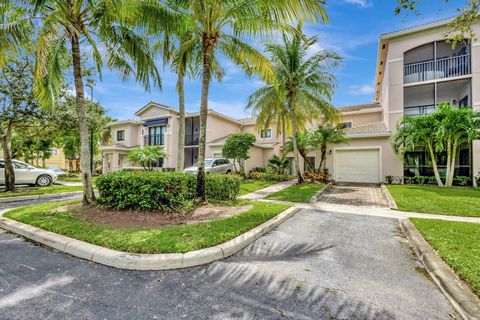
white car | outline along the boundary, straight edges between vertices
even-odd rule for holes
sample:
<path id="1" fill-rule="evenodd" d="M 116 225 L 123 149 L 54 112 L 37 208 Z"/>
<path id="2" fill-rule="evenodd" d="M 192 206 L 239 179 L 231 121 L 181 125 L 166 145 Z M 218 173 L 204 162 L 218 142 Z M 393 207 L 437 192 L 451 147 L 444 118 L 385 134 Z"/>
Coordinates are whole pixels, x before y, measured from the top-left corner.
<path id="1" fill-rule="evenodd" d="M 52 170 L 36 168 L 26 163 L 16 160 L 12 160 L 14 169 L 15 177 L 15 183 L 20 185 L 22 184 L 42 186 L 49 186 L 57 180 L 58 176 Z M 5 185 L 5 176 L 4 161 L 2 158 L 0 161 L 0 184 Z"/>
<path id="2" fill-rule="evenodd" d="M 233 165 L 232 164 L 228 159 L 224 158 L 209 158 L 205 159 L 205 172 L 208 173 L 219 173 L 228 174 L 232 173 L 233 169 Z M 189 167 L 185 169 L 184 168 L 184 173 L 197 173 L 198 171 L 198 167 L 196 164 L 195 166 Z"/>

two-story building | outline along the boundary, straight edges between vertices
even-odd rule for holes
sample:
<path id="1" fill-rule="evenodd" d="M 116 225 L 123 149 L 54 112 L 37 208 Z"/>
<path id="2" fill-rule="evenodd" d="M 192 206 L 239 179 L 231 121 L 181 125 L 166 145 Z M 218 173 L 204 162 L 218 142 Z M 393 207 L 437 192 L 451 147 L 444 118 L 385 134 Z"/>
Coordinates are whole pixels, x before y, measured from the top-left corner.
<path id="1" fill-rule="evenodd" d="M 427 155 L 421 150 L 407 154 L 405 163 L 394 153 L 390 142 L 398 121 L 402 116 L 420 116 L 433 112 L 439 103 L 447 102 L 458 108 L 468 107 L 480 111 L 480 42 L 464 41 L 454 48 L 443 39 L 450 19 L 394 32 L 383 34 L 380 39 L 377 62 L 375 102 L 371 103 L 340 108 L 344 130 L 351 140 L 348 144 L 328 146 L 326 165 L 333 179 L 337 181 L 378 183 L 384 181 L 386 175 L 401 176 L 434 175 Z M 127 151 L 134 146 L 151 145 L 163 145 L 169 157 L 163 161 L 159 161 L 158 166 L 175 167 L 177 159 L 178 129 L 178 113 L 174 108 L 151 102 L 136 112 L 137 119 L 111 123 L 113 142 L 111 146 L 103 146 L 104 172 L 113 171 L 133 164 L 127 162 Z M 257 141 L 250 152 L 250 157 L 245 168 L 265 167 L 273 154 L 281 154 L 283 140 L 275 124 L 262 130 L 256 127 L 256 119 L 234 119 L 226 115 L 210 110 L 207 121 L 206 157 L 221 157 L 222 148 L 229 135 L 236 132 L 250 132 L 256 135 Z M 462 147 L 457 159 L 456 174 L 473 177 L 480 174 L 480 140 Z M 195 164 L 198 157 L 199 113 L 190 113 L 186 115 L 185 167 Z M 320 160 L 320 149 L 309 153 L 306 160 L 318 167 Z M 306 129 L 313 130 L 318 126 L 318 122 L 311 122 Z M 475 33 L 480 34 L 480 24 L 474 24 Z M 445 161 L 440 154 L 439 159 L 440 169 Z M 300 166 L 304 167 L 303 160 Z"/>

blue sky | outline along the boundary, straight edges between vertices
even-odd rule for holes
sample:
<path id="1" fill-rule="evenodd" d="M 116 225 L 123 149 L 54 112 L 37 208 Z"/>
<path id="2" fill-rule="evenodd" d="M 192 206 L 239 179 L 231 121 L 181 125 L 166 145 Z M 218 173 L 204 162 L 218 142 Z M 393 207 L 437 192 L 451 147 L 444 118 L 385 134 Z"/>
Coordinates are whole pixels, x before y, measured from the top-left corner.
<path id="1" fill-rule="evenodd" d="M 332 49 L 344 57 L 343 65 L 334 71 L 337 77 L 337 88 L 332 103 L 337 107 L 373 101 L 374 83 L 378 38 L 383 33 L 397 30 L 450 17 L 455 14 L 455 7 L 464 3 L 460 0 L 452 1 L 447 4 L 442 0 L 421 0 L 421 16 L 407 15 L 395 16 L 393 12 L 396 0 L 328 0 L 326 8 L 329 16 L 329 23 L 325 25 L 306 25 L 305 32 L 309 35 L 316 35 L 319 39 L 318 48 Z M 134 117 L 134 112 L 150 101 L 156 101 L 176 108 L 178 99 L 175 89 L 176 75 L 166 71 L 162 72 L 162 91 L 147 92 L 133 81 L 123 82 L 117 74 L 104 70 L 102 81 L 98 83 L 94 89 L 94 96 L 107 110 L 109 115 L 117 119 L 125 119 Z M 212 82 L 208 107 L 237 118 L 248 117 L 250 112 L 244 110 L 246 100 L 251 93 L 263 85 L 257 78 L 247 78 L 241 69 L 224 60 L 225 78 L 220 82 Z M 186 107 L 188 112 L 198 111 L 200 100 L 200 80 L 187 80 L 185 88 L 186 94 Z"/>

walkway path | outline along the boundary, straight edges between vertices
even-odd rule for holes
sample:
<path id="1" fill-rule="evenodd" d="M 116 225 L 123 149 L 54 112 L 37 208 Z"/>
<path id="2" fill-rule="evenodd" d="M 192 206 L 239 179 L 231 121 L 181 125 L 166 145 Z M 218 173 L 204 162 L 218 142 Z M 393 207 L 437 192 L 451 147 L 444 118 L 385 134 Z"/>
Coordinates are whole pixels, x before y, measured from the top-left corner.
<path id="1" fill-rule="evenodd" d="M 239 197 L 241 199 L 246 199 L 257 200 L 262 199 L 269 195 L 269 194 L 277 192 L 282 190 L 297 183 L 295 179 L 290 181 L 286 181 L 275 184 L 265 188 Z"/>

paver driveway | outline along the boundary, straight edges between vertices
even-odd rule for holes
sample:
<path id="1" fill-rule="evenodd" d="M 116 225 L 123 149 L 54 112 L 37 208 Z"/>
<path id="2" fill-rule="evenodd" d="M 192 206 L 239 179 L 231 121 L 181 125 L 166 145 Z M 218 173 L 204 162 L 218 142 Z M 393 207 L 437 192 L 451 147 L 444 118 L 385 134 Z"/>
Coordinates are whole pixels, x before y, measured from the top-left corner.
<path id="1" fill-rule="evenodd" d="M 452 309 L 446 299 L 428 277 L 413 255 L 398 229 L 398 223 L 395 219 L 310 210 L 303 210 L 279 227 L 232 257 L 206 266 L 173 271 L 140 272 L 119 270 L 88 262 L 38 246 L 6 233 L 0 233 L 0 319 L 282 319 L 448 319 Z"/>
<path id="2" fill-rule="evenodd" d="M 346 205 L 361 206 L 376 207 L 380 208 L 384 207 L 388 207 L 388 204 L 379 185 L 369 184 L 336 184 L 326 192 L 319 198 L 318 202 L 335 205 Z"/>

